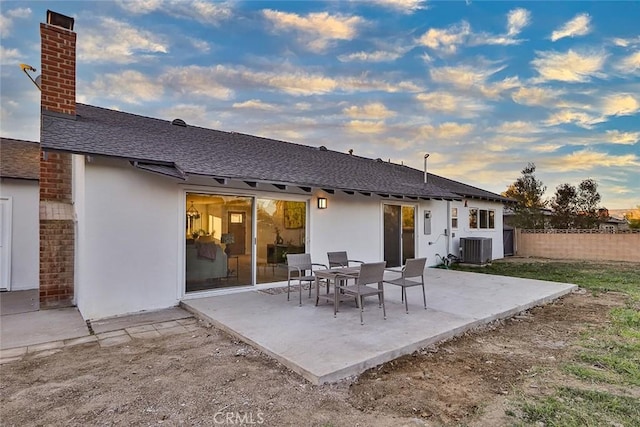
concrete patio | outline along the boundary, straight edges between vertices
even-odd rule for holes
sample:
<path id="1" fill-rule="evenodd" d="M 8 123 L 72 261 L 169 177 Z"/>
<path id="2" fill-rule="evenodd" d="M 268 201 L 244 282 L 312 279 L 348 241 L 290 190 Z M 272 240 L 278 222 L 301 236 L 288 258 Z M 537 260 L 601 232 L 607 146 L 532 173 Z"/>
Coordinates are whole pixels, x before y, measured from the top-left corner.
<path id="1" fill-rule="evenodd" d="M 273 357 L 314 384 L 332 382 L 361 373 L 370 368 L 463 333 L 478 326 L 500 319 L 508 318 L 526 309 L 549 302 L 576 289 L 575 285 L 430 268 L 426 270 L 427 296 L 427 311 L 423 308 L 421 288 L 408 288 L 409 314 L 405 313 L 404 303 L 400 300 L 401 288 L 391 285 L 385 285 L 387 320 L 383 320 L 382 310 L 378 308 L 377 299 L 371 299 L 365 304 L 364 325 L 360 326 L 358 310 L 353 302 L 343 303 L 337 317 L 333 317 L 333 306 L 322 302 L 316 307 L 314 298 L 308 299 L 305 291 L 302 307 L 298 306 L 298 294 L 293 294 L 290 301 L 286 301 L 286 293 L 259 290 L 186 300 L 182 302 L 184 308 Z"/>

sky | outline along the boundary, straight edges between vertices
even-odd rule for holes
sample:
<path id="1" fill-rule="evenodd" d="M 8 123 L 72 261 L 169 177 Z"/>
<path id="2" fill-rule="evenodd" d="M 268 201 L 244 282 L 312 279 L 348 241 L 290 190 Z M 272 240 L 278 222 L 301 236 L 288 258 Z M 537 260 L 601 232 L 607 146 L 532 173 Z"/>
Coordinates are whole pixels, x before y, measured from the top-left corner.
<path id="1" fill-rule="evenodd" d="M 428 171 L 500 194 L 516 180 L 530 161 L 536 165 L 536 175 L 547 187 L 547 197 L 552 197 L 558 184 L 568 183 L 577 186 L 583 179 L 595 179 L 605 207 L 613 210 L 640 206 L 640 1 L 554 2 L 377 0 L 363 1 L 270 1 L 224 2 L 159 0 L 50 2 L 0 1 L 0 47 L 1 135 L 14 138 L 39 141 L 39 92 L 19 68 L 21 62 L 40 69 L 39 23 L 45 21 L 47 8 L 74 18 L 78 37 L 77 102 L 169 120 L 180 118 L 192 125 L 251 134 L 340 151 L 405 164 L 422 170 L 428 152 Z"/>

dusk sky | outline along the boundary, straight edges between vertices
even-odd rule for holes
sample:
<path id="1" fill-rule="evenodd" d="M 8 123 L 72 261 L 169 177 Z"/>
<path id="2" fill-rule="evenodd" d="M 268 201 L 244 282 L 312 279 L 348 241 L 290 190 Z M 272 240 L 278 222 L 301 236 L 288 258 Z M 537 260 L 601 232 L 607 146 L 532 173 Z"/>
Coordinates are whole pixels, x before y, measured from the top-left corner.
<path id="1" fill-rule="evenodd" d="M 597 181 L 603 205 L 612 210 L 640 206 L 640 2 L 578 1 L 556 2 L 375 0 L 334 2 L 296 1 L 205 2 L 145 0 L 137 1 L 0 2 L 1 136 L 39 141 L 39 92 L 18 67 L 23 62 L 40 70 L 39 23 L 45 21 L 47 9 L 74 17 L 78 36 L 77 101 L 166 120 L 181 118 L 191 125 L 252 134 L 335 150 L 406 164 L 422 170 L 424 153 L 429 153 L 428 171 L 501 194 L 529 162 L 533 162 L 551 197 L 560 183 L 578 184 L 589 177 Z"/>

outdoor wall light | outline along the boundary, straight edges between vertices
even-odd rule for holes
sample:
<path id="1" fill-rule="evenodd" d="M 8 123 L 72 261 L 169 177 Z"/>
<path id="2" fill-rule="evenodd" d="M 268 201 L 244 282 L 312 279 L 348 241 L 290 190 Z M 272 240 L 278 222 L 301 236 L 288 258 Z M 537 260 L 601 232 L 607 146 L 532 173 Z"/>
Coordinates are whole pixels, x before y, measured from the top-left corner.
<path id="1" fill-rule="evenodd" d="M 317 201 L 317 205 L 318 209 L 326 209 L 327 207 L 327 199 L 323 197 L 319 197 Z"/>

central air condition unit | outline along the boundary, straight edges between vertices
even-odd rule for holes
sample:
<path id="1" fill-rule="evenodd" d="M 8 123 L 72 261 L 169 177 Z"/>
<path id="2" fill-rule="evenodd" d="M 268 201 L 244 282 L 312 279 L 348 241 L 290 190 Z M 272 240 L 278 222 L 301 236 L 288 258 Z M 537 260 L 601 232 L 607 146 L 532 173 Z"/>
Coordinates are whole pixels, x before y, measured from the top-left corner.
<path id="1" fill-rule="evenodd" d="M 491 262 L 492 258 L 492 238 L 476 237 L 478 238 L 460 238 L 460 245 L 462 253 L 462 262 L 466 263 L 483 265 Z"/>

